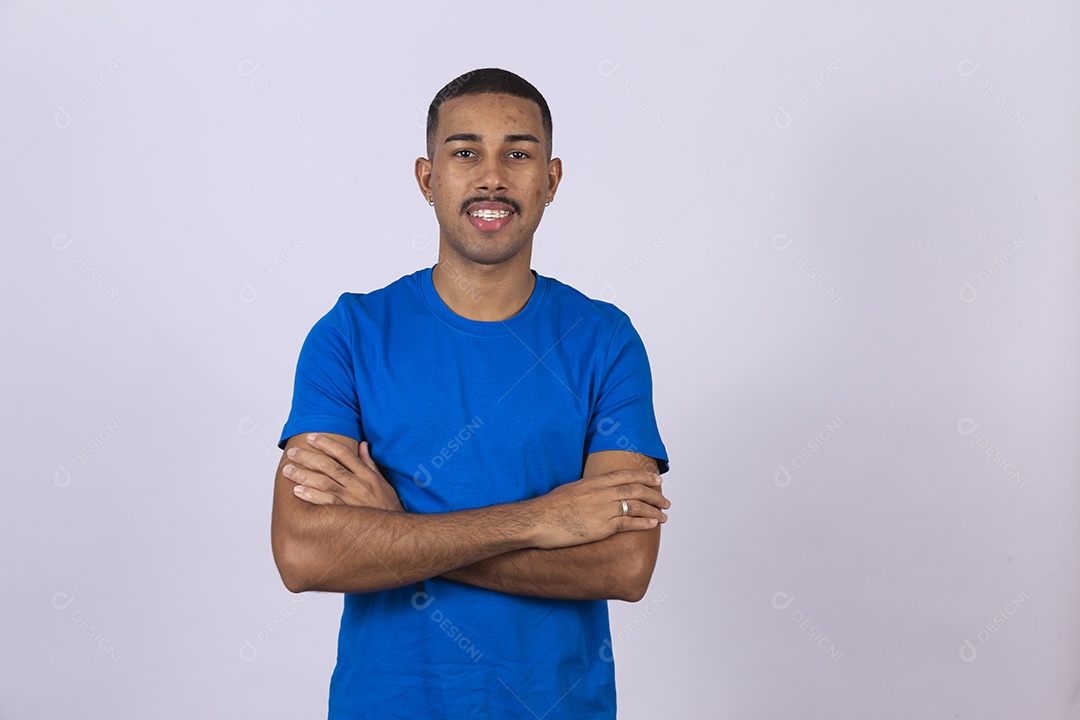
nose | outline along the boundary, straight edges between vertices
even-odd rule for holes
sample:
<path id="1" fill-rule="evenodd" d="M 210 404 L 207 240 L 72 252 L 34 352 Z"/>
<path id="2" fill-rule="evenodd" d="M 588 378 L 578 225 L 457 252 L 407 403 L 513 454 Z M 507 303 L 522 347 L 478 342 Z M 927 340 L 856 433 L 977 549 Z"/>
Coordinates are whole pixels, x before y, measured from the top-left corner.
<path id="1" fill-rule="evenodd" d="M 496 155 L 490 156 L 481 161 L 478 167 L 478 173 L 476 181 L 476 189 L 488 192 L 506 191 L 506 178 L 504 172 L 504 168 L 500 158 Z"/>

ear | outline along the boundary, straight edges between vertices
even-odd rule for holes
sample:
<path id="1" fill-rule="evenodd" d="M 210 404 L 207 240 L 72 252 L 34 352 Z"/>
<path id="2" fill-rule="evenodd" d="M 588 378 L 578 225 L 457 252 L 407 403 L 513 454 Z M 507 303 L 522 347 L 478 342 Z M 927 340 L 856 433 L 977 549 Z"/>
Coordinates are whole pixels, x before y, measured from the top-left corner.
<path id="1" fill-rule="evenodd" d="M 431 169 L 432 165 L 430 160 L 421 157 L 416 159 L 415 164 L 415 176 L 419 187 L 426 202 L 430 202 L 433 197 L 433 192 L 431 186 Z"/>
<path id="2" fill-rule="evenodd" d="M 548 196 L 549 202 L 553 200 L 558 186 L 562 177 L 562 163 L 560 158 L 553 158 L 548 163 Z"/>

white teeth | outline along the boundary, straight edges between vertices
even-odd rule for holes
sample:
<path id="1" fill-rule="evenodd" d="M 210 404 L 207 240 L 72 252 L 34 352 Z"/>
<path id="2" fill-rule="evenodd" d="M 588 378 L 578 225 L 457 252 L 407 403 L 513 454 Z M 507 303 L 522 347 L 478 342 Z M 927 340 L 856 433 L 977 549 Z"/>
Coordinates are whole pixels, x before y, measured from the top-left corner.
<path id="1" fill-rule="evenodd" d="M 507 216 L 511 214 L 509 211 L 501 210 L 498 211 L 494 210 L 482 210 L 478 211 L 474 211 L 469 214 L 475 217 L 487 220 L 499 219 Z"/>

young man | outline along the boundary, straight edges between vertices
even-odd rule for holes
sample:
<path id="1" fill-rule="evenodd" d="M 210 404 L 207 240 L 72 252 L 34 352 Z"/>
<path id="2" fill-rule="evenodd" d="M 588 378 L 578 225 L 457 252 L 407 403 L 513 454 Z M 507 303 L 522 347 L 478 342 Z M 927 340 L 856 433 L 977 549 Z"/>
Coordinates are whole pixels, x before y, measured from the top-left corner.
<path id="1" fill-rule="evenodd" d="M 371 293 L 344 293 L 306 338 L 298 362 L 293 403 L 278 446 L 285 449 L 276 477 L 271 547 L 288 590 L 346 592 L 329 703 L 331 718 L 447 717 L 615 718 L 616 704 L 606 599 L 641 600 L 657 558 L 660 528 L 670 503 L 660 492 L 661 475 L 669 466 L 653 413 L 651 376 L 644 346 L 625 313 L 530 269 L 533 234 L 563 175 L 560 159 L 552 157 L 552 121 L 545 99 L 530 83 L 506 70 L 480 69 L 457 78 L 440 91 L 428 109 L 427 158 L 416 159 L 415 173 L 421 192 L 434 209 L 440 228 L 439 262 Z"/>

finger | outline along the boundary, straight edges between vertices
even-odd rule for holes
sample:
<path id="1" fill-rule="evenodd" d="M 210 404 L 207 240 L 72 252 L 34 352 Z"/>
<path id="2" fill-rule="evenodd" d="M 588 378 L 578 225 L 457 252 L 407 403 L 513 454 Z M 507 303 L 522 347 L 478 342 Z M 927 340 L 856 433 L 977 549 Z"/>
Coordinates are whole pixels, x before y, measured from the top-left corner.
<path id="1" fill-rule="evenodd" d="M 336 481 L 322 474 L 294 465 L 286 464 L 282 469 L 282 473 L 290 480 L 298 485 L 314 490 L 330 494 L 338 494 L 342 488 Z"/>
<path id="2" fill-rule="evenodd" d="M 318 450 L 295 447 L 289 449 L 286 453 L 290 460 L 299 465 L 331 477 L 348 472 L 339 461 Z"/>
<path id="3" fill-rule="evenodd" d="M 626 517 L 652 518 L 657 520 L 662 523 L 667 521 L 668 515 L 659 508 L 648 503 L 637 500 L 627 500 L 628 511 Z M 621 504 L 619 514 L 621 517 Z"/>
<path id="4" fill-rule="evenodd" d="M 614 494 L 616 499 L 624 499 L 628 500 L 633 499 L 641 500 L 660 508 L 666 508 L 670 507 L 670 501 L 665 498 L 660 490 L 659 486 L 648 486 L 637 483 L 619 485 L 610 489 Z"/>
<path id="5" fill-rule="evenodd" d="M 649 486 L 659 486 L 662 482 L 661 477 L 654 473 L 644 470 L 621 469 L 607 473 L 599 477 L 603 478 L 603 483 L 608 487 L 614 487 L 624 485 L 628 485 L 636 483 Z"/>
<path id="6" fill-rule="evenodd" d="M 309 433 L 306 438 L 309 444 L 337 461 L 344 468 L 354 473 L 360 470 L 363 466 L 358 456 L 358 449 L 317 433 Z"/>
<path id="7" fill-rule="evenodd" d="M 366 477 L 369 472 L 356 455 L 347 449 L 343 450 L 346 456 L 351 456 L 351 461 L 346 464 L 316 449 L 306 449 L 294 446 L 287 451 L 288 457 L 295 462 L 333 479 L 340 485 L 344 486 L 355 476 Z M 335 441 L 330 441 L 342 448 L 346 447 Z"/>
<path id="8" fill-rule="evenodd" d="M 640 485 L 632 485 L 630 486 L 622 486 L 630 488 L 629 493 L 624 495 L 620 494 L 622 498 L 638 500 L 662 509 L 670 508 L 671 504 L 670 500 L 665 497 L 658 488 L 651 487 L 647 487 Z M 616 490 L 621 491 L 621 487 Z"/>
<path id="9" fill-rule="evenodd" d="M 370 443 L 364 440 L 360 445 L 360 458 L 364 465 L 374 472 L 379 473 L 378 469 L 370 454 Z"/>
<path id="10" fill-rule="evenodd" d="M 297 498 L 314 505 L 328 505 L 341 504 L 341 500 L 332 494 L 298 484 L 294 489 L 294 494 Z"/>
<path id="11" fill-rule="evenodd" d="M 349 472 L 339 462 L 317 451 L 293 447 L 287 451 L 288 458 L 294 465 L 294 470 L 306 470 L 328 479 L 338 486 L 343 488 L 345 479 Z"/>
<path id="12" fill-rule="evenodd" d="M 644 518 L 627 516 L 618 518 L 615 522 L 615 532 L 628 532 L 652 529 L 658 525 L 658 520 L 651 518 Z"/>

